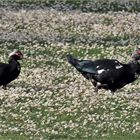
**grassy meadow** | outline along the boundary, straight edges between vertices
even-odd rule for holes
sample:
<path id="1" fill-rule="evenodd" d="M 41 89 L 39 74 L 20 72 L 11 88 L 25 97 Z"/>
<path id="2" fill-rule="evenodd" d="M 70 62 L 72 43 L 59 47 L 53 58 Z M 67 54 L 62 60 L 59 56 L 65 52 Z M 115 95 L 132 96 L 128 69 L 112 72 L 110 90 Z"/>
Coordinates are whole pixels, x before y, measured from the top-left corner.
<path id="1" fill-rule="evenodd" d="M 60 10 L 53 8 L 36 8 L 38 9 L 21 8 L 17 10 L 9 8 L 0 7 L 0 62 L 7 62 L 8 54 L 15 49 L 22 51 L 24 55 L 24 59 L 20 62 L 21 66 L 21 72 L 19 77 L 8 85 L 7 90 L 0 88 L 0 140 L 85 140 L 140 140 L 140 81 L 139 79 L 119 90 L 113 95 L 108 91 L 100 89 L 98 94 L 96 93 L 91 83 L 83 78 L 74 68 L 67 63 L 66 58 L 66 54 L 71 54 L 80 59 L 89 59 L 93 60 L 103 58 L 114 58 L 124 63 L 131 61 L 131 55 L 135 48 L 139 47 L 140 43 L 139 39 L 140 35 L 140 13 L 121 11 L 116 12 L 112 11 L 102 13 L 94 12 L 84 12 L 80 10 Z"/>

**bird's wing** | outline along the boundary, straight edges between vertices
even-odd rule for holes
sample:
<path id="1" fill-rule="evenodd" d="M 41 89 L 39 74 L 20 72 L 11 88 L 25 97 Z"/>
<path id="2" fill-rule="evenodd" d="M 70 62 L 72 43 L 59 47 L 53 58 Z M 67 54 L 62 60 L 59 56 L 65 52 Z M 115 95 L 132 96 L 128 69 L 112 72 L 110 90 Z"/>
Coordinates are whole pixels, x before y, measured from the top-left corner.
<path id="1" fill-rule="evenodd" d="M 9 74 L 10 68 L 9 70 L 9 65 L 8 64 L 0 63 L 0 79 L 4 77 L 4 76 Z"/>
<path id="2" fill-rule="evenodd" d="M 97 73 L 96 66 L 94 62 L 93 61 L 85 60 L 81 60 L 79 63 L 78 68 L 80 71 L 94 74 Z"/>
<path id="3" fill-rule="evenodd" d="M 81 60 L 79 63 L 79 67 L 78 67 L 81 71 L 86 72 L 93 74 L 100 74 L 104 72 L 109 73 L 111 71 L 118 71 L 118 70 L 123 68 L 123 64 L 116 60 L 110 59 L 102 59 L 93 61 L 87 60 Z"/>

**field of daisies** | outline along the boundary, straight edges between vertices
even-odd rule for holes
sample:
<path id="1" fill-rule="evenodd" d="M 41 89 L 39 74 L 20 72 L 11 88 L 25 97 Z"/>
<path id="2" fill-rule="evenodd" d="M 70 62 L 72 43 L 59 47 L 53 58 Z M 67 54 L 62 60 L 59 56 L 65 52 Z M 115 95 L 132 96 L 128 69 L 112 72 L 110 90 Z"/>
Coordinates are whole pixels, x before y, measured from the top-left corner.
<path id="1" fill-rule="evenodd" d="M 113 95 L 108 91 L 100 89 L 97 95 L 91 83 L 83 78 L 66 60 L 66 55 L 71 54 L 80 59 L 89 59 L 93 60 L 103 58 L 114 58 L 124 63 L 131 61 L 131 55 L 135 49 L 140 46 L 140 13 L 121 11 L 116 12 L 112 11 L 106 12 L 84 12 L 79 9 L 69 9 L 63 6 L 63 10 L 60 10 L 61 6 L 57 4 L 53 7 L 21 8 L 17 9 L 10 7 L 0 7 L 0 62 L 7 62 L 8 54 L 15 49 L 19 50 L 24 54 L 24 58 L 21 62 L 21 72 L 19 77 L 8 85 L 7 90 L 0 88 L 0 140 L 85 140 L 140 140 L 140 80 L 136 80 L 134 83 L 130 84 L 119 90 Z"/>

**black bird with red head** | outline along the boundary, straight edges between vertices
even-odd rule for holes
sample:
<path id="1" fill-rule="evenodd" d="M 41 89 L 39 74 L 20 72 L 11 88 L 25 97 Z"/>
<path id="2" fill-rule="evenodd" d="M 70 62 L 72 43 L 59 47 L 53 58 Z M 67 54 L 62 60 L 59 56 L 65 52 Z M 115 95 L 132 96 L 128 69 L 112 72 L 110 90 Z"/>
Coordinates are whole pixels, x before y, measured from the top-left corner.
<path id="1" fill-rule="evenodd" d="M 93 60 L 79 60 L 75 58 L 71 55 L 67 55 L 67 59 L 70 64 L 74 67 L 88 80 L 90 80 L 95 87 L 96 91 L 97 91 L 102 88 L 108 90 L 112 91 L 110 92 L 115 92 L 116 90 L 121 88 L 130 83 L 131 83 L 137 79 L 140 73 L 140 66 L 139 62 L 140 58 L 140 49 L 139 49 L 135 51 L 135 52 L 132 56 L 132 60 L 128 63 L 126 64 L 122 63 L 115 59 L 100 59 L 92 61 Z"/>
<path id="2" fill-rule="evenodd" d="M 23 54 L 18 50 L 17 50 L 13 51 L 13 52 L 9 54 L 9 63 L 0 63 L 0 86 L 3 86 L 4 89 L 6 89 L 7 84 L 14 80 L 19 76 L 21 68 L 20 65 L 21 64 L 17 61 L 20 60 L 23 58 Z"/>

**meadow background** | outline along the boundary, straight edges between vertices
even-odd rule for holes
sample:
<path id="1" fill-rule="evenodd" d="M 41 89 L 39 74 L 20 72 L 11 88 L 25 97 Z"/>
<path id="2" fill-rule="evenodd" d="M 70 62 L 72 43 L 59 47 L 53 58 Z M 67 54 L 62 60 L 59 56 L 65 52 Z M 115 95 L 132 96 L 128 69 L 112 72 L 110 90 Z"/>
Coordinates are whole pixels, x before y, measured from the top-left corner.
<path id="1" fill-rule="evenodd" d="M 138 80 L 130 84 L 119 90 L 113 95 L 108 91 L 100 90 L 98 94 L 94 92 L 94 88 L 90 82 L 86 80 L 71 66 L 66 62 L 66 55 L 69 53 L 80 59 L 87 59 L 114 58 L 124 63 L 131 61 L 131 55 L 135 48 L 140 46 L 140 0 L 81 0 L 0 0 L 0 62 L 7 62 L 8 54 L 14 49 L 18 49 L 22 51 L 24 55 L 24 59 L 21 63 L 21 73 L 18 79 L 9 84 L 7 90 L 0 89 L 0 140 L 88 140 L 140 140 L 140 81 Z"/>

